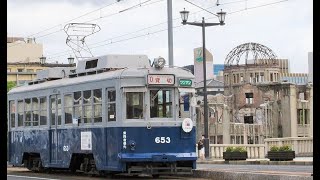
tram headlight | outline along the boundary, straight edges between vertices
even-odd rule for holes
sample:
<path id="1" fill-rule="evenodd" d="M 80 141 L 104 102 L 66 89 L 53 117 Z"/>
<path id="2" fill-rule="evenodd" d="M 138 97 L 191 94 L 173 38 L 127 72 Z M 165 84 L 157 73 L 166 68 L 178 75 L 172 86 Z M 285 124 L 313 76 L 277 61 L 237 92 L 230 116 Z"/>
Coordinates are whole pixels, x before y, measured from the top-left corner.
<path id="1" fill-rule="evenodd" d="M 156 58 L 153 63 L 155 67 L 155 68 L 162 69 L 164 66 L 166 62 L 164 58 L 160 57 L 158 58 Z"/>

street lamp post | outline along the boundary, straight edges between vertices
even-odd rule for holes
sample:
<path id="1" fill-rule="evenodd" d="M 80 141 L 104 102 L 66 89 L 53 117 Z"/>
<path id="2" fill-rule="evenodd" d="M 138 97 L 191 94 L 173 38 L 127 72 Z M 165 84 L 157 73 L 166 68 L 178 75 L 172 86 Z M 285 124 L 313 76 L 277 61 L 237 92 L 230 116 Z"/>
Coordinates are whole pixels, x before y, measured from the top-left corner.
<path id="1" fill-rule="evenodd" d="M 219 19 L 219 23 L 205 23 L 204 16 L 201 23 L 191 22 L 187 22 L 189 11 L 186 11 L 184 8 L 184 10 L 180 12 L 182 20 L 182 24 L 185 25 L 191 25 L 200 26 L 202 27 L 203 49 L 202 51 L 203 55 L 203 76 L 204 88 L 203 92 L 204 98 L 204 125 L 205 137 L 204 141 L 205 153 L 205 158 L 209 158 L 209 148 L 208 129 L 208 111 L 207 96 L 206 77 L 206 64 L 205 45 L 205 27 L 212 26 L 222 25 L 226 24 L 224 22 L 226 13 L 221 11 L 222 12 L 218 12 L 217 15 Z"/>

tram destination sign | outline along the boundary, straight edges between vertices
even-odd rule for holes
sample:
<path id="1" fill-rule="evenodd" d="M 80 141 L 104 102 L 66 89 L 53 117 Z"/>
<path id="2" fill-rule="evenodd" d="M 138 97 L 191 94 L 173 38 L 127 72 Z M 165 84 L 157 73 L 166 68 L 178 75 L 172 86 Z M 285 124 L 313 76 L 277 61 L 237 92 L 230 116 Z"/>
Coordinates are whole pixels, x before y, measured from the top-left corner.
<path id="1" fill-rule="evenodd" d="M 192 80 L 188 79 L 180 79 L 179 81 L 179 85 L 182 86 L 189 86 L 187 87 L 192 86 Z"/>
<path id="2" fill-rule="evenodd" d="M 175 81 L 174 80 L 174 75 L 159 75 L 161 74 L 157 75 L 156 74 L 152 75 L 148 75 L 147 78 L 147 83 L 151 85 L 174 85 Z"/>

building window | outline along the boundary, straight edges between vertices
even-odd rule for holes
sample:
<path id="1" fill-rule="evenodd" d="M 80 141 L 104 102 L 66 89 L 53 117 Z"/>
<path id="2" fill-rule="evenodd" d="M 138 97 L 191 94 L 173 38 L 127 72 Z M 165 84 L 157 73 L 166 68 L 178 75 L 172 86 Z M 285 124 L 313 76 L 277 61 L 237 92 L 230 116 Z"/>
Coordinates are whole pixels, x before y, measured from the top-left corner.
<path id="1" fill-rule="evenodd" d="M 259 77 L 260 79 L 259 74 L 260 73 L 256 73 L 256 79 L 255 77 L 257 84 L 259 81 Z"/>
<path id="2" fill-rule="evenodd" d="M 263 82 L 264 82 L 264 73 L 260 73 L 260 81 Z"/>
<path id="3" fill-rule="evenodd" d="M 241 74 L 240 79 L 241 84 L 243 81 L 244 83 L 243 75 L 244 74 Z"/>
<path id="4" fill-rule="evenodd" d="M 273 73 L 270 73 L 270 81 L 273 82 Z"/>
<path id="5" fill-rule="evenodd" d="M 301 125 L 305 124 L 309 124 L 308 117 L 308 110 L 306 109 L 298 109 L 297 112 L 297 121 L 298 119 L 297 123 Z M 304 111 L 304 115 L 303 113 Z"/>
<path id="6" fill-rule="evenodd" d="M 253 124 L 253 116 L 244 116 L 244 123 L 247 124 Z"/>
<path id="7" fill-rule="evenodd" d="M 9 68 L 7 68 L 7 72 L 11 72 L 11 69 Z"/>
<path id="8" fill-rule="evenodd" d="M 245 93 L 246 99 L 246 104 L 253 104 L 253 93 Z"/>
<path id="9" fill-rule="evenodd" d="M 251 72 L 250 75 L 249 82 L 252 83 L 253 83 L 253 74 Z"/>
<path id="10" fill-rule="evenodd" d="M 27 69 L 27 72 L 31 72 L 30 73 L 35 71 L 32 69 Z"/>
<path id="11" fill-rule="evenodd" d="M 18 72 L 23 72 L 24 69 L 17 69 Z"/>

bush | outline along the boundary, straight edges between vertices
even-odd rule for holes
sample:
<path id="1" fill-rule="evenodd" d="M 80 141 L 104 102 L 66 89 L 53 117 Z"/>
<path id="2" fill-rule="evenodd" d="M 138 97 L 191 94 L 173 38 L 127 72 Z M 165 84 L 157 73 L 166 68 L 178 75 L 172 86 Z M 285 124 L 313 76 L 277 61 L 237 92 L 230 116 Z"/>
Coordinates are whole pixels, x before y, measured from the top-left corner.
<path id="1" fill-rule="evenodd" d="M 233 147 L 231 146 L 226 148 L 226 152 L 247 152 L 245 148 L 243 147 Z"/>
<path id="2" fill-rule="evenodd" d="M 271 146 L 270 151 L 292 151 L 292 149 L 290 145 L 284 145 L 280 146 Z"/>
<path id="3" fill-rule="evenodd" d="M 280 151 L 292 151 L 292 150 L 291 146 L 287 145 L 284 145 L 280 147 L 279 150 Z"/>
<path id="4" fill-rule="evenodd" d="M 230 146 L 228 146 L 226 150 L 226 152 L 233 152 L 234 147 Z"/>
<path id="5" fill-rule="evenodd" d="M 274 151 L 272 152 L 276 151 L 279 151 L 280 148 L 277 146 L 271 146 L 270 151 Z"/>

